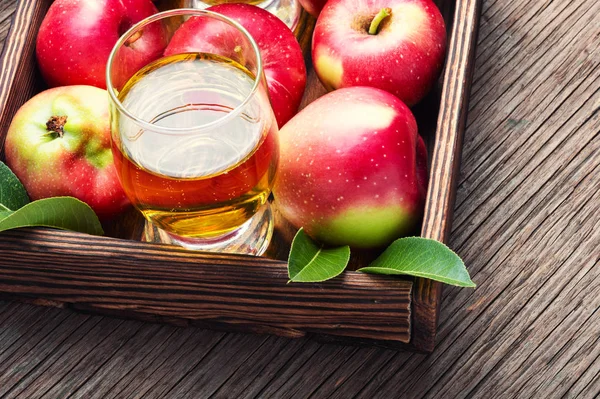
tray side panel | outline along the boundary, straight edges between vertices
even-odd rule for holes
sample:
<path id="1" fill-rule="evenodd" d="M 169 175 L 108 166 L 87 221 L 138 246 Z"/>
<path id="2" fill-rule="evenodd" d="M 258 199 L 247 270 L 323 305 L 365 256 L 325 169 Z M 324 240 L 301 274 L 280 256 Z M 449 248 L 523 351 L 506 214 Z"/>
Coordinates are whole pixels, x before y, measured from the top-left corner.
<path id="1" fill-rule="evenodd" d="M 0 158 L 3 158 L 6 133 L 14 114 L 22 104 L 30 98 L 34 92 L 36 74 L 35 61 L 35 44 L 37 30 L 49 6 L 50 1 L 34 0 L 28 0 L 19 2 L 0 60 Z"/>
<path id="2" fill-rule="evenodd" d="M 8 298 L 96 313 L 186 326 L 191 325 L 221 329 L 274 334 L 295 338 L 303 336 L 306 332 L 365 339 L 408 343 L 410 339 L 410 301 L 412 282 L 403 280 L 352 272 L 344 273 L 342 277 L 316 284 L 288 284 L 287 266 L 285 262 L 250 256 L 201 253 L 186 251 L 178 247 L 86 235 L 69 232 L 38 228 L 2 232 L 0 242 L 0 291 Z"/>
<path id="3" fill-rule="evenodd" d="M 426 204 L 421 236 L 447 243 L 451 227 L 456 188 L 459 173 L 463 134 L 465 127 L 470 89 L 474 67 L 476 39 L 482 0 L 458 0 L 456 4 L 454 20 L 449 43 L 439 115 Z M 413 302 L 413 339 L 411 343 L 416 350 L 429 352 L 434 349 L 438 318 L 441 301 L 442 284 L 431 280 L 418 278 L 415 282 Z"/>

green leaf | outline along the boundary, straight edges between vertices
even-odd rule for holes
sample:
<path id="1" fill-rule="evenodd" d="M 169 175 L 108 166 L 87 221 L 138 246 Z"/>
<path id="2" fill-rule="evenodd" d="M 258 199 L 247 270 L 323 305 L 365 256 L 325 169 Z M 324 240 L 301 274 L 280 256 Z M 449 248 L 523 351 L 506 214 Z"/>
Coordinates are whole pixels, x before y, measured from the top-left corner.
<path id="1" fill-rule="evenodd" d="M 23 185 L 10 169 L 4 163 L 0 161 L 0 218 L 2 217 L 2 213 L 16 210 L 27 204 L 30 201 L 26 191 Z"/>
<path id="2" fill-rule="evenodd" d="M 22 227 L 41 226 L 72 230 L 95 235 L 100 235 L 104 234 L 100 223 L 97 216 L 91 208 L 85 203 L 72 197 L 54 197 L 39 200 L 29 203 L 0 220 L 0 231 Z"/>
<path id="3" fill-rule="evenodd" d="M 288 263 L 288 268 L 289 282 L 321 282 L 337 276 L 343 272 L 347 265 L 350 257 L 350 248 L 346 246 L 334 248 L 325 248 L 314 243 L 305 232 L 302 227 L 296 234 L 292 242 Z"/>
<path id="4" fill-rule="evenodd" d="M 357 270 L 360 272 L 393 275 L 407 275 L 426 278 L 461 287 L 475 287 L 463 262 L 459 256 L 442 243 L 434 240 L 417 237 L 408 237 L 396 240 L 376 259 L 369 266 Z"/>

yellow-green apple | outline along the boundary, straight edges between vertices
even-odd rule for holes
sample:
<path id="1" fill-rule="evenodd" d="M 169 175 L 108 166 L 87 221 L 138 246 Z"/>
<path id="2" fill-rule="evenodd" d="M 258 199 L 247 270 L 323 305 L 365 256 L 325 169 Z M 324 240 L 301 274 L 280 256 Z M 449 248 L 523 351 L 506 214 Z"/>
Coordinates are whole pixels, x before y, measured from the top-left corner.
<path id="1" fill-rule="evenodd" d="M 127 31 L 132 25 L 158 11 L 151 0 L 55 0 L 50 7 L 39 29 L 36 46 L 37 61 L 44 80 L 50 87 L 69 85 L 90 85 L 106 89 L 105 73 L 107 61 L 112 49 L 121 35 Z M 127 44 L 126 54 L 120 53 L 122 73 L 128 78 L 139 69 L 160 56 L 166 45 L 166 32 L 157 24 L 151 24 L 141 34 L 131 38 Z"/>
<path id="2" fill-rule="evenodd" d="M 327 0 L 299 0 L 300 3 L 305 10 L 310 14 L 315 17 L 317 17 L 323 8 Z"/>
<path id="3" fill-rule="evenodd" d="M 259 48 L 263 62 L 263 68 L 274 113 L 279 127 L 283 126 L 298 110 L 304 92 L 306 81 L 306 70 L 301 49 L 292 31 L 278 18 L 269 12 L 253 5 L 237 3 L 213 6 L 207 9 L 235 20 L 247 30 L 256 42 Z M 214 20 L 192 17 L 177 30 L 165 51 L 165 56 L 185 52 L 212 52 L 223 49 L 223 40 L 229 40 L 234 42 L 228 44 L 233 49 L 240 36 L 231 32 L 227 32 L 230 27 L 224 23 Z M 253 49 L 242 49 L 241 51 L 250 51 Z"/>
<path id="4" fill-rule="evenodd" d="M 73 196 L 87 203 L 97 214 L 101 220 L 109 220 L 125 209 L 129 203 L 118 179 L 111 150 L 108 96 L 105 90 L 90 86 L 73 85 L 49 89 L 33 97 L 21 107 L 15 115 L 8 130 L 5 145 L 5 156 L 8 165 L 23 184 L 32 200 L 57 196 Z"/>
<path id="5" fill-rule="evenodd" d="M 417 124 L 409 108 L 399 99 L 387 92 L 372 87 L 352 87 L 333 91 L 314 101 L 288 122 L 280 131 L 280 162 L 276 182 L 273 191 L 276 205 L 284 217 L 296 227 L 303 227 L 310 236 L 323 243 L 333 245 L 348 245 L 359 248 L 382 247 L 400 236 L 412 232 L 421 220 L 427 181 L 426 149 L 417 129 Z"/>
<path id="6" fill-rule="evenodd" d="M 446 49 L 446 32 L 443 17 L 432 0 L 374 0 L 370 1 L 340 0 L 329 0 L 320 14 L 315 27 L 312 44 L 312 55 L 314 67 L 322 83 L 330 89 L 354 86 L 368 86 L 380 88 L 395 95 L 410 106 L 420 101 L 432 87 L 442 68 Z"/>

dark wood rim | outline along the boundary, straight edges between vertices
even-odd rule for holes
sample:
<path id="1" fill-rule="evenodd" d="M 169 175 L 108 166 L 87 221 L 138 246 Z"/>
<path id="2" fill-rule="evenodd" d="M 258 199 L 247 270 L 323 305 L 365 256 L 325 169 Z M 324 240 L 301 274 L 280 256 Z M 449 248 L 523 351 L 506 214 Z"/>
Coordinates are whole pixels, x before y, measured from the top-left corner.
<path id="1" fill-rule="evenodd" d="M 475 51 L 481 6 L 481 0 L 458 0 L 456 4 L 454 22 L 450 39 L 443 83 L 442 97 L 436 131 L 435 146 L 431 166 L 430 178 L 421 236 L 447 243 L 451 227 L 456 188 L 460 165 L 463 136 L 465 127 L 470 89 L 474 68 Z M 434 349 L 437 324 L 441 302 L 442 284 L 431 280 L 418 278 L 415 282 L 413 301 L 413 338 L 411 342 L 417 350 L 429 352 Z"/>

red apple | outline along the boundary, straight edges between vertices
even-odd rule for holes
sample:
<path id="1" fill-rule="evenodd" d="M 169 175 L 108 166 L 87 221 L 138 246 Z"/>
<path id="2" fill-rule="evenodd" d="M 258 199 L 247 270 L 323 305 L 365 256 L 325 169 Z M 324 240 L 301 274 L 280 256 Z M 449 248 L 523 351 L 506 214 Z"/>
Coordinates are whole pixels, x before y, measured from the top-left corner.
<path id="1" fill-rule="evenodd" d="M 318 18 L 314 32 L 312 46 L 312 56 L 315 70 L 325 86 L 331 89 L 354 86 L 368 86 L 380 88 L 395 95 L 410 106 L 416 104 L 428 93 L 438 76 L 443 65 L 446 46 L 446 32 L 443 17 L 432 0 L 376 0 L 370 1 L 338 0 L 329 0 Z M 381 20 L 374 34 L 369 33 L 372 22 L 382 10 L 389 11 L 390 16 L 379 14 Z"/>
<path id="2" fill-rule="evenodd" d="M 299 0 L 300 3 L 305 10 L 310 14 L 315 17 L 317 17 L 323 8 L 327 1 L 328 0 Z"/>
<path id="3" fill-rule="evenodd" d="M 106 88 L 105 72 L 109 55 L 120 36 L 134 24 L 158 11 L 151 0 L 55 0 L 50 7 L 40 27 L 37 38 L 36 53 L 39 66 L 44 80 L 51 87 L 70 85 L 91 85 L 101 88 Z M 142 34 L 128 44 L 128 52 L 126 61 L 122 62 L 123 74 L 128 78 L 136 71 L 161 55 L 166 45 L 166 34 L 158 24 L 152 24 Z"/>
<path id="4" fill-rule="evenodd" d="M 421 218 L 426 190 L 426 149 L 417 131 L 417 125 L 409 108 L 390 93 L 370 87 L 354 87 L 334 91 L 312 102 L 280 130 L 280 162 L 277 179 L 273 191 L 276 205 L 284 217 L 298 228 L 303 227 L 310 236 L 323 243 L 333 245 L 348 245 L 359 248 L 382 247 L 402 235 L 412 232 Z"/>
<path id="5" fill-rule="evenodd" d="M 35 96 L 22 106 L 15 115 L 7 133 L 5 145 L 5 152 L 7 164 L 23 184 L 32 200 L 57 196 L 73 196 L 87 203 L 97 214 L 102 221 L 110 219 L 125 209 L 129 203 L 118 179 L 111 151 L 108 96 L 105 90 L 90 86 L 66 86 L 47 90 Z"/>
<path id="6" fill-rule="evenodd" d="M 252 5 L 237 3 L 233 4 L 221 4 L 207 9 L 221 14 L 239 22 L 250 34 L 255 40 L 261 53 L 269 94 L 274 112 L 279 126 L 283 126 L 297 111 L 304 92 L 306 81 L 306 70 L 301 49 L 292 31 L 278 18 L 267 11 Z M 235 40 L 239 35 L 227 34 L 227 26 L 223 23 L 206 19 L 192 17 L 181 26 L 175 33 L 164 54 L 169 55 L 185 52 L 216 52 L 215 48 L 222 49 L 222 40 Z M 242 49 L 248 51 L 252 49 Z"/>

